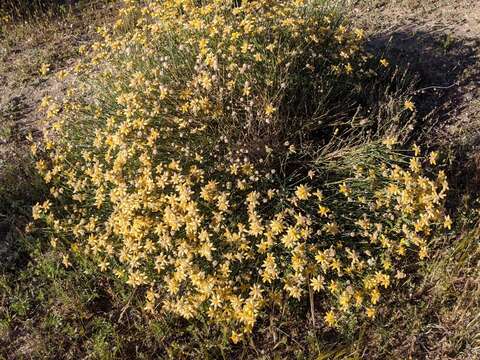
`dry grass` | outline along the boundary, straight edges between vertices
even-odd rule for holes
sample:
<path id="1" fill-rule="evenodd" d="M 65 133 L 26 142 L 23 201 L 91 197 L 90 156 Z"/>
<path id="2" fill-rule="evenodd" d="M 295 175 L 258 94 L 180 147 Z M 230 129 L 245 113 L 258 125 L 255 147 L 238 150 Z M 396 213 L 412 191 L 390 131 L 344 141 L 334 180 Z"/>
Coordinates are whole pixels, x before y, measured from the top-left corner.
<path id="1" fill-rule="evenodd" d="M 477 359 L 480 355 L 480 303 L 479 299 L 480 291 L 480 245 L 478 241 L 479 231 L 478 224 L 473 222 L 468 224 L 463 233 L 442 239 L 437 244 L 437 250 L 430 263 L 422 272 L 415 292 L 404 294 L 393 304 L 378 323 L 368 329 L 362 343 L 366 348 L 367 358 L 377 359 L 390 358 L 434 359 Z"/>

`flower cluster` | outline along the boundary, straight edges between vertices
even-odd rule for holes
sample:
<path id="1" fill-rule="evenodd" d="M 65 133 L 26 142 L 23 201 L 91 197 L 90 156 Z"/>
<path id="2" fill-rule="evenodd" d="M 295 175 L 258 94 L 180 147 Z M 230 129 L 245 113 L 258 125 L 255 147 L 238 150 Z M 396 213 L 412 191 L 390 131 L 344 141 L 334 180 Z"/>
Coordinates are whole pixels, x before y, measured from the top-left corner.
<path id="1" fill-rule="evenodd" d="M 146 289 L 145 311 L 175 313 L 187 319 L 204 316 L 230 329 L 233 342 L 252 330 L 257 320 L 269 306 L 305 299 L 308 294 L 321 301 L 325 324 L 336 327 L 347 314 L 374 317 L 384 289 L 406 276 L 401 269 L 415 256 L 428 257 L 427 242 L 439 224 L 450 225 L 443 213 L 443 202 L 448 186 L 442 171 L 434 180 L 425 176 L 420 157 L 400 155 L 379 144 L 374 149 L 356 148 L 354 167 L 345 164 L 347 156 L 343 156 L 341 170 L 335 170 L 318 155 L 305 160 L 307 138 L 322 126 L 320 104 L 332 101 L 327 92 L 343 81 L 354 81 L 357 73 L 369 73 L 361 46 L 362 31 L 348 29 L 316 1 L 250 1 L 240 6 L 228 1 L 206 1 L 168 0 L 148 2 L 144 7 L 128 1 L 112 33 L 102 29 L 103 41 L 94 45 L 89 61 L 78 65 L 88 80 L 59 105 L 46 98 L 42 104 L 52 125 L 46 130 L 44 147 L 49 159 L 38 161 L 37 168 L 51 188 L 52 200 L 34 206 L 34 219 L 43 219 L 51 230 L 51 245 L 64 251 L 64 266 L 71 266 L 71 255 L 95 259 L 100 271 L 108 271 L 131 286 Z M 432 165 L 438 156 L 430 156 Z"/>

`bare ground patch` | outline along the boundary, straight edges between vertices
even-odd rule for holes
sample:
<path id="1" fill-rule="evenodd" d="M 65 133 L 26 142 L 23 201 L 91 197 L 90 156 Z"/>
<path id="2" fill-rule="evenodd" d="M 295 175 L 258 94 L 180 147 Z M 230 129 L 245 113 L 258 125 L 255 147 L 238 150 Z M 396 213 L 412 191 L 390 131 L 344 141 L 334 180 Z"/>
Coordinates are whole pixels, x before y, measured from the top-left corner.
<path id="1" fill-rule="evenodd" d="M 354 13 L 359 24 L 367 28 L 372 35 L 372 46 L 382 49 L 395 62 L 408 67 L 420 77 L 419 91 L 413 95 L 418 101 L 418 110 L 423 122 L 418 131 L 424 135 L 419 138 L 429 146 L 451 147 L 455 154 L 455 160 L 461 165 L 454 168 L 454 177 L 458 182 L 457 186 L 470 191 L 477 191 L 480 184 L 480 164 L 478 152 L 480 143 L 480 7 L 475 1 L 467 0 L 454 1 L 446 0 L 432 1 L 407 0 L 393 1 L 378 0 L 371 2 L 357 1 L 354 5 Z M 466 177 L 470 178 L 468 182 L 462 180 Z"/>

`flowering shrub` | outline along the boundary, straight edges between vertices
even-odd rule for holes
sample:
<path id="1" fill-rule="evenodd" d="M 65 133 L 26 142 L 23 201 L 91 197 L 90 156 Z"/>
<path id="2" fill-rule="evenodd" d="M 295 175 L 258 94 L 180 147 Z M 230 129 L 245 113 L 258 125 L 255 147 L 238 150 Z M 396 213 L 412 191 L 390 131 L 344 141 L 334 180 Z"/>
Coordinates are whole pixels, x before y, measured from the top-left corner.
<path id="1" fill-rule="evenodd" d="M 401 270 L 416 257 L 428 257 L 427 242 L 440 224 L 449 227 L 449 218 L 443 215 L 443 201 L 448 185 L 442 172 L 435 178 L 426 177 L 418 151 L 411 157 L 391 150 L 392 138 L 363 145 L 344 145 L 348 136 L 361 134 L 371 123 L 357 127 L 344 121 L 357 84 L 376 75 L 369 65 L 369 55 L 362 50 L 363 31 L 346 28 L 334 14 L 317 1 L 250 1 L 236 7 L 233 1 L 149 1 L 144 7 L 129 1 L 112 31 L 101 30 L 104 40 L 94 45 L 89 58 L 77 68 L 85 79 L 62 103 L 43 102 L 52 125 L 46 132 L 44 145 L 48 160 L 38 160 L 37 168 L 51 187 L 52 200 L 34 207 L 34 218 L 44 220 L 51 231 L 51 245 L 63 249 L 65 266 L 71 266 L 72 256 L 93 259 L 102 271 L 109 271 L 129 285 L 146 289 L 145 311 L 174 313 L 188 319 L 203 315 L 230 330 L 233 342 L 252 330 L 258 318 L 272 306 L 310 297 L 328 327 L 340 326 L 348 316 L 373 317 L 384 290 L 407 275 Z M 432 153 L 430 163 L 435 165 L 437 155 Z"/>

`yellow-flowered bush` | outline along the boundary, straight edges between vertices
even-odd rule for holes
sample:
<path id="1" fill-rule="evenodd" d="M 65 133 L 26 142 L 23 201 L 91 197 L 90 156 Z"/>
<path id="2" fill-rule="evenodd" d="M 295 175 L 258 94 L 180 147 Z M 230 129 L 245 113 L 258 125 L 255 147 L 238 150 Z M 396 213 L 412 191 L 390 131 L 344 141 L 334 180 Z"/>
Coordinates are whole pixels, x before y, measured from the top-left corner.
<path id="1" fill-rule="evenodd" d="M 442 171 L 434 178 L 426 177 L 418 151 L 411 156 L 391 150 L 392 139 L 345 145 L 347 138 L 376 131 L 379 140 L 391 126 L 375 123 L 354 99 L 360 83 L 376 77 L 371 58 L 362 48 L 363 31 L 347 28 L 333 12 L 316 0 L 242 2 L 168 0 L 143 3 L 128 1 L 113 29 L 100 31 L 103 37 L 77 67 L 79 80 L 60 104 L 47 99 L 43 103 L 51 126 L 45 132 L 44 148 L 48 159 L 38 161 L 37 168 L 51 187 L 52 200 L 34 206 L 34 218 L 45 221 L 51 233 L 51 244 L 62 252 L 65 266 L 71 266 L 74 257 L 94 259 L 101 271 L 110 272 L 130 285 L 145 290 L 145 311 L 174 313 L 187 319 L 204 316 L 230 330 L 233 342 L 252 330 L 257 320 L 273 306 L 310 299 L 327 326 L 340 326 L 349 316 L 373 317 L 385 289 L 408 275 L 403 272 L 415 259 L 428 257 L 427 243 L 439 225 L 450 227 L 450 219 L 443 214 L 443 202 L 448 186 Z M 366 119 L 361 126 L 344 119 L 360 115 Z M 436 164 L 436 154 L 431 155 L 430 164 Z M 406 99 L 398 98 L 399 109 Z"/>

